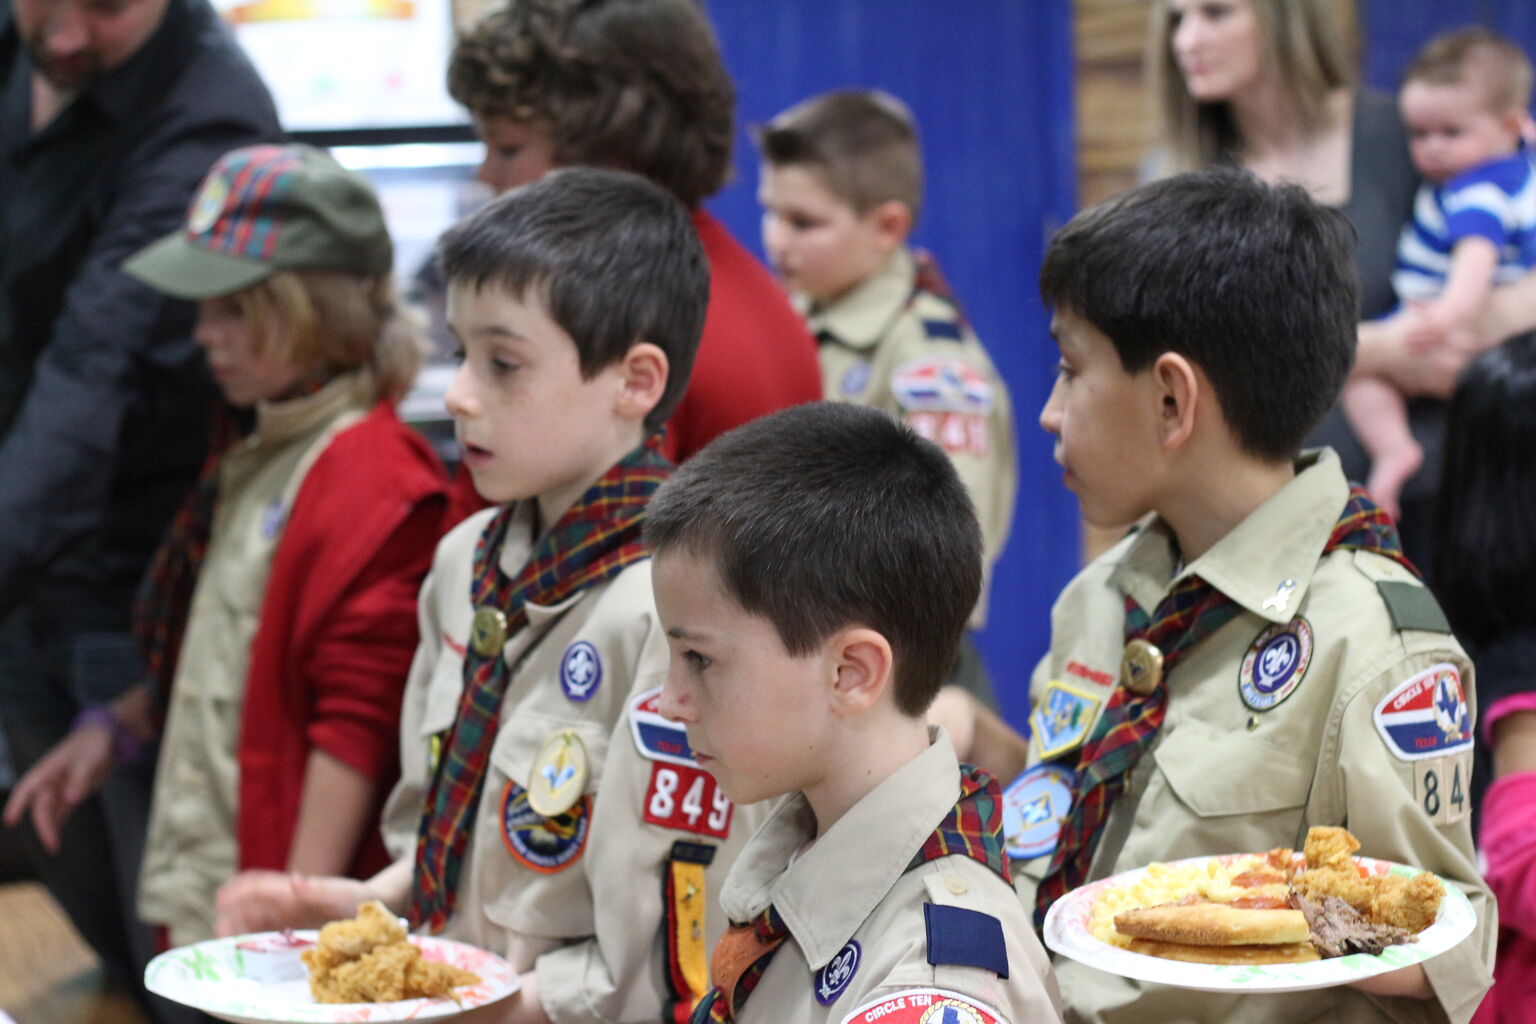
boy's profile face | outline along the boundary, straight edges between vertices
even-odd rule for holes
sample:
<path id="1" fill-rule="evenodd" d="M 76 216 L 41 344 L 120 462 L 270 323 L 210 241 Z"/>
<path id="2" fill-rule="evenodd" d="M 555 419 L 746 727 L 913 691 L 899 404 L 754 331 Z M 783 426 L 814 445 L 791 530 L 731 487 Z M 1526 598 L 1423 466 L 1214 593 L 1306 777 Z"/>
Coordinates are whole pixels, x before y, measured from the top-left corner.
<path id="1" fill-rule="evenodd" d="M 897 246 L 904 242 L 905 231 L 892 232 L 879 215 L 883 206 L 861 215 L 829 190 L 816 170 L 804 165 L 762 165 L 758 200 L 763 209 L 763 244 L 771 265 L 786 287 L 822 305 L 837 300 L 880 269 Z"/>
<path id="2" fill-rule="evenodd" d="M 539 180 L 555 168 L 555 141 L 550 131 L 541 124 L 517 120 L 504 116 L 474 118 L 475 128 L 485 150 L 476 178 L 499 194 Z"/>
<path id="3" fill-rule="evenodd" d="M 1408 134 L 1412 160 L 1419 174 L 1438 185 L 1488 161 L 1515 153 L 1520 139 L 1521 118 L 1518 113 L 1502 113 L 1492 108 L 1485 90 L 1475 82 L 1438 83 L 1414 80 L 1404 85 L 1399 98 L 1400 112 Z"/>
<path id="4" fill-rule="evenodd" d="M 820 651 L 801 657 L 790 655 L 769 619 L 745 611 L 725 590 L 713 561 L 676 549 L 653 557 L 652 582 L 657 609 L 672 654 L 660 704 L 661 714 L 684 725 L 699 765 L 711 773 L 728 796 L 738 803 L 748 803 L 807 788 L 823 774 L 833 719 L 826 697 L 832 671 Z"/>
<path id="5" fill-rule="evenodd" d="M 1158 397 L 1153 373 L 1127 374 L 1110 339 L 1086 319 L 1065 308 L 1057 308 L 1050 327 L 1061 353 L 1056 380 L 1039 419 L 1041 427 L 1056 438 L 1055 457 L 1064 470 L 1064 482 L 1079 498 L 1084 519 L 1095 526 L 1110 527 L 1129 524 L 1156 507 L 1151 483 L 1159 455 Z"/>
<path id="6" fill-rule="evenodd" d="M 262 400 L 273 399 L 294 387 L 302 374 L 274 339 L 260 339 L 241 309 L 234 295 L 200 301 L 193 339 L 204 351 L 210 371 L 226 400 L 235 406 L 250 407 Z"/>
<path id="7" fill-rule="evenodd" d="M 615 393 L 622 387 L 623 369 L 618 362 L 599 371 L 591 380 L 582 379 L 576 342 L 550 316 L 533 288 L 521 301 L 493 282 L 479 288 L 451 281 L 448 294 L 448 322 L 461 347 L 461 362 L 444 399 L 462 449 L 462 459 L 482 497 L 497 504 L 533 497 L 562 510 L 612 465 L 614 447 L 627 448 L 620 435 L 627 425 L 614 415 Z"/>

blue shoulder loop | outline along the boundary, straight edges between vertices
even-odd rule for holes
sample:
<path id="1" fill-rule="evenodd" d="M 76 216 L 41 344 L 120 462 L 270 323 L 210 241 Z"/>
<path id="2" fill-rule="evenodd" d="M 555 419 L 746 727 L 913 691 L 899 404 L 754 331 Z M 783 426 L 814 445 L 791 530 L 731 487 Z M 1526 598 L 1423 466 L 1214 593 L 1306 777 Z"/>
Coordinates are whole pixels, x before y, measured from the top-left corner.
<path id="1" fill-rule="evenodd" d="M 927 939 L 927 960 L 932 965 L 972 966 L 991 971 L 1003 980 L 1009 977 L 1008 957 L 1001 923 L 996 917 L 966 908 L 927 903 L 924 907 Z"/>
<path id="2" fill-rule="evenodd" d="M 927 339 L 939 339 L 959 341 L 963 338 L 960 326 L 956 323 L 944 320 L 922 319 L 922 325 Z"/>

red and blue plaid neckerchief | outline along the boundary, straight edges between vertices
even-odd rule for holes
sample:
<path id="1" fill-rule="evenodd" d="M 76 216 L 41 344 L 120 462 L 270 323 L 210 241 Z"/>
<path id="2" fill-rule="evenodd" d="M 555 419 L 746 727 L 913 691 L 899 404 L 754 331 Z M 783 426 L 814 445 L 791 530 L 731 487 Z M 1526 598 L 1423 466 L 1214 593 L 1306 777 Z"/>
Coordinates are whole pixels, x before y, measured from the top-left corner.
<path id="1" fill-rule="evenodd" d="M 1242 610 L 1232 600 L 1196 575 L 1182 581 L 1160 602 L 1151 617 L 1129 596 L 1125 601 L 1125 640 L 1146 639 L 1164 653 L 1162 680 L 1150 695 L 1137 695 L 1123 685 L 1116 687 L 1080 754 L 1075 798 L 1047 873 L 1037 889 L 1034 923 L 1040 930 L 1050 903 L 1085 881 L 1113 803 L 1123 790 L 1130 771 L 1154 741 L 1166 716 L 1166 680 L 1183 655 L 1236 616 Z M 1338 549 L 1366 549 L 1397 560 L 1417 577 L 1419 573 L 1403 553 L 1395 525 L 1360 486 L 1354 486 L 1322 554 Z"/>
<path id="2" fill-rule="evenodd" d="M 711 964 L 711 976 L 716 984 L 695 1007 L 688 1024 L 725 1024 L 734 1021 L 780 947 L 791 933 L 772 904 L 751 921 L 732 925 L 718 943 Z M 911 860 L 906 871 L 950 855 L 963 855 L 984 865 L 1012 885 L 1003 839 L 1001 789 L 986 771 L 969 765 L 960 765 L 960 793 L 957 802 Z"/>
<path id="3" fill-rule="evenodd" d="M 515 506 L 505 506 L 490 520 L 476 547 L 470 597 L 473 608 L 489 605 L 503 611 L 507 618 L 505 637 L 513 635 L 527 624 L 526 604 L 556 604 L 579 591 L 612 578 L 628 566 L 649 556 L 640 536 L 645 505 L 670 473 L 671 465 L 660 452 L 661 435 L 656 434 L 610 469 L 548 531 L 515 578 L 508 578 L 498 564 Z M 455 909 L 459 877 L 482 790 L 508 679 L 508 666 L 500 648 L 490 657 L 479 655 L 470 644 L 464 659 L 464 685 L 455 720 L 427 793 L 418 834 L 409 913 L 413 926 L 425 923 L 433 933 L 440 933 Z"/>

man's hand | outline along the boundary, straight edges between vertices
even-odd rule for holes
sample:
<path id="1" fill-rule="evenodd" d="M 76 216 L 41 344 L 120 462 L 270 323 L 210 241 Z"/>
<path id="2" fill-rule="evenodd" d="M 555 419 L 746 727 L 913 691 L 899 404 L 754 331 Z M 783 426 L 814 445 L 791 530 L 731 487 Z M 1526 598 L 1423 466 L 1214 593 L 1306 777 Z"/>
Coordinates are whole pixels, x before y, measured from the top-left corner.
<path id="1" fill-rule="evenodd" d="M 113 764 L 113 738 L 109 727 L 91 724 L 79 726 L 58 743 L 19 780 L 4 808 L 3 819 L 5 825 L 14 827 L 29 810 L 34 829 L 45 850 L 51 853 L 58 852 L 60 832 L 75 807 L 99 789 L 107 777 Z"/>
<path id="2" fill-rule="evenodd" d="M 1421 963 L 1349 983 L 1351 988 L 1373 995 L 1387 997 L 1397 997 L 1427 1000 L 1434 998 L 1434 992 Z"/>

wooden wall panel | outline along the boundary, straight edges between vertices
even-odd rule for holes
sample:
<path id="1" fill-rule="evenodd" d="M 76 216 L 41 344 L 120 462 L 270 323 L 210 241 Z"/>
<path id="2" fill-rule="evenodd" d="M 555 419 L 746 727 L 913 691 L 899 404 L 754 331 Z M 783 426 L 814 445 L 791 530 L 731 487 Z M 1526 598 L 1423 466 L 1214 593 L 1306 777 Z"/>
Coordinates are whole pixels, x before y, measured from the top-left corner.
<path id="1" fill-rule="evenodd" d="M 1085 206 L 1135 185 L 1138 165 L 1151 139 L 1150 107 L 1143 88 L 1142 63 L 1146 37 L 1150 0 L 1074 0 L 1074 36 L 1076 67 L 1077 143 L 1079 198 Z"/>

